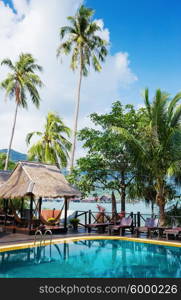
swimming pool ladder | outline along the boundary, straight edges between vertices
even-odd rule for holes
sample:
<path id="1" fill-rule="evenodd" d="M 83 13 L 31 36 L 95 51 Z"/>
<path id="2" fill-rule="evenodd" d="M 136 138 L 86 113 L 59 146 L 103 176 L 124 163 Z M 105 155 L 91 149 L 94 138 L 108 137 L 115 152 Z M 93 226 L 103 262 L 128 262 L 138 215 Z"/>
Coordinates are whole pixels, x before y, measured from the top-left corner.
<path id="1" fill-rule="evenodd" d="M 51 230 L 49 229 L 47 229 L 44 234 L 42 238 L 44 238 L 43 243 L 44 241 L 44 245 L 45 245 L 46 239 L 45 238 L 48 233 L 50 234 L 50 246 L 52 243 L 52 239 L 53 235 Z"/>
<path id="2" fill-rule="evenodd" d="M 36 244 L 37 240 L 38 233 L 41 237 L 40 240 L 40 247 L 43 243 L 45 246 L 46 239 L 46 235 L 49 233 L 51 237 L 50 238 L 50 246 L 52 243 L 52 236 L 53 238 L 52 231 L 49 229 L 47 229 L 44 233 L 43 235 L 42 230 L 38 229 L 37 231 L 36 229 L 34 240 L 34 245 Z"/>
<path id="3" fill-rule="evenodd" d="M 43 234 L 41 230 L 36 230 L 34 240 L 34 247 L 37 241 L 37 238 L 38 234 L 41 236 L 40 241 L 40 247 L 42 242 L 43 236 Z"/>
<path id="4" fill-rule="evenodd" d="M 43 250 L 43 255 L 45 259 L 45 249 L 46 235 L 49 234 L 51 235 L 49 246 L 50 246 L 49 253 L 49 262 L 51 261 L 52 253 L 52 231 L 49 229 L 47 229 L 44 233 L 44 235 L 40 229 L 38 229 L 35 233 L 34 242 L 34 246 L 36 245 L 37 240 L 37 236 L 40 235 L 40 242 L 39 247 L 34 247 L 34 252 L 35 263 L 37 264 L 41 263 L 42 257 L 41 259 L 41 254 Z"/>

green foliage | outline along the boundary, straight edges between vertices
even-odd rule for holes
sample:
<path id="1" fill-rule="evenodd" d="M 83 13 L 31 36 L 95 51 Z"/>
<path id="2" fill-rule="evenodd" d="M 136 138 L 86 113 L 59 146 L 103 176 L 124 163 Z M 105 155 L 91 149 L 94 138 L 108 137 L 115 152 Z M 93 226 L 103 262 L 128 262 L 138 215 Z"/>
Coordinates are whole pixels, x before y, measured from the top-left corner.
<path id="1" fill-rule="evenodd" d="M 181 93 L 178 93 L 172 100 L 167 93 L 157 90 L 152 103 L 150 102 L 148 89 L 146 89 L 144 95 L 146 108 L 145 112 L 148 122 L 143 129 L 140 137 L 120 126 L 121 127 L 113 130 L 120 134 L 120 139 L 124 139 L 125 143 L 130 146 L 128 148 L 132 149 L 132 155 L 135 161 L 139 161 L 140 165 L 140 169 L 144 170 L 152 180 L 156 193 L 156 201 L 160 208 L 160 213 L 164 221 L 164 207 L 168 198 L 166 181 L 168 175 L 176 176 L 178 177 L 180 173 L 181 159 L 181 105 L 177 103 L 181 98 Z"/>
<path id="2" fill-rule="evenodd" d="M 6 158 L 6 153 L 0 153 L 0 170 L 4 170 Z M 8 164 L 8 170 L 13 170 L 15 168 L 16 164 L 15 162 L 11 161 L 9 161 Z"/>
<path id="3" fill-rule="evenodd" d="M 78 138 L 83 142 L 83 146 L 87 151 L 86 157 L 80 158 L 77 163 L 77 166 L 69 177 L 70 182 L 77 185 L 83 194 L 86 195 L 98 188 L 105 189 L 116 190 L 121 196 L 124 202 L 125 195 L 123 195 L 127 186 L 131 184 L 134 180 L 137 172 L 136 166 L 130 151 L 128 151 L 129 145 L 126 145 L 124 139 L 120 139 L 120 134 L 112 130 L 112 126 L 119 126 L 123 127 L 138 138 L 142 135 L 142 128 L 146 121 L 144 108 L 136 111 L 132 105 L 126 105 L 124 108 L 121 103 L 118 101 L 113 103 L 111 112 L 106 114 L 99 115 L 95 113 L 90 116 L 91 120 L 99 129 L 93 129 L 85 128 L 80 131 Z"/>
<path id="4" fill-rule="evenodd" d="M 28 156 L 29 160 L 36 160 L 45 163 L 55 164 L 59 167 L 66 167 L 68 158 L 69 157 L 68 153 L 71 148 L 71 144 L 66 137 L 70 138 L 70 130 L 63 122 L 61 118 L 57 115 L 53 113 L 48 113 L 45 124 L 43 132 L 32 132 L 27 135 L 26 140 L 27 144 L 29 145 L 33 136 L 35 135 L 41 138 L 37 142 L 32 145 L 28 151 Z"/>
<path id="5" fill-rule="evenodd" d="M 181 226 L 181 217 L 177 218 L 178 216 L 181 216 L 181 208 L 178 204 L 178 201 L 177 204 L 173 206 L 173 208 L 167 212 L 166 217 L 166 223 L 171 226 Z M 175 216 L 176 218 L 172 218 Z"/>
<path id="6" fill-rule="evenodd" d="M 57 55 L 60 56 L 63 54 L 67 55 L 71 53 L 71 70 L 76 70 L 80 64 L 84 76 L 88 76 L 88 67 L 92 66 L 97 71 L 101 71 L 101 66 L 100 62 L 104 62 L 107 51 L 106 47 L 108 42 L 100 38 L 99 34 L 98 34 L 101 30 L 96 21 L 91 21 L 94 14 L 93 10 L 82 5 L 78 10 L 74 17 L 71 16 L 67 18 L 71 26 L 65 26 L 61 27 L 60 32 L 60 38 L 62 42 L 59 47 L 57 51 Z"/>
<path id="7" fill-rule="evenodd" d="M 9 67 L 10 71 L 7 76 L 5 80 L 1 82 L 1 86 L 6 92 L 6 97 L 15 98 L 16 103 L 26 109 L 28 105 L 27 91 L 29 94 L 30 98 L 35 106 L 39 107 L 40 102 L 40 98 L 39 93 L 37 88 L 42 86 L 42 82 L 39 77 L 36 73 L 36 71 L 42 71 L 42 67 L 38 65 L 32 55 L 28 53 L 22 53 L 19 57 L 18 61 L 14 63 L 8 58 L 3 60 L 0 65 L 5 65 Z"/>
<path id="8" fill-rule="evenodd" d="M 8 207 L 11 212 L 13 210 L 11 209 L 18 211 L 22 210 L 21 209 L 22 204 L 22 200 L 20 199 L 13 199 L 13 208 L 10 201 L 8 203 Z M 24 209 L 29 209 L 29 201 L 30 200 L 26 199 L 24 201 Z M 3 208 L 3 199 L 0 199 L 0 208 Z"/>
<path id="9" fill-rule="evenodd" d="M 18 61 L 14 63 L 8 58 L 3 60 L 0 64 L 6 66 L 10 69 L 10 73 L 8 73 L 7 77 L 0 83 L 0 87 L 6 91 L 6 97 L 13 98 L 15 99 L 16 106 L 14 120 L 7 155 L 4 169 L 7 170 L 8 166 L 9 156 L 14 136 L 15 129 L 18 110 L 19 107 L 28 108 L 28 101 L 27 94 L 34 105 L 38 108 L 40 103 L 40 96 L 38 90 L 39 87 L 42 87 L 42 82 L 39 77 L 36 73 L 36 71 L 41 71 L 42 69 L 36 62 L 32 55 L 28 53 L 22 54 L 21 53 L 19 57 Z"/>
<path id="10" fill-rule="evenodd" d="M 70 219 L 70 224 L 75 225 L 73 224 L 77 225 L 78 225 L 78 224 L 80 220 L 77 218 L 74 218 Z"/>

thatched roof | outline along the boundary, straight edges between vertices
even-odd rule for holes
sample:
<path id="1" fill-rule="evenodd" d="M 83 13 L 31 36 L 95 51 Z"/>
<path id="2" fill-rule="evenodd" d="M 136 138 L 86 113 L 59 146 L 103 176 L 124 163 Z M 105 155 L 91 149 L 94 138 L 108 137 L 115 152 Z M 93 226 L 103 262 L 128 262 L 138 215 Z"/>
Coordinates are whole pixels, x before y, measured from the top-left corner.
<path id="1" fill-rule="evenodd" d="M 78 196 L 80 195 L 80 192 L 71 186 L 67 181 L 64 176 L 56 166 L 39 163 L 31 162 L 19 162 L 9 178 L 4 184 L 0 186 L 0 198 L 8 199 L 21 198 L 27 195 L 31 194 L 36 198 L 42 197 L 43 198 L 57 198 L 67 196 L 67 197 Z"/>
<path id="2" fill-rule="evenodd" d="M 0 169 L 0 186 L 8 180 L 11 174 L 11 171 L 1 171 Z"/>

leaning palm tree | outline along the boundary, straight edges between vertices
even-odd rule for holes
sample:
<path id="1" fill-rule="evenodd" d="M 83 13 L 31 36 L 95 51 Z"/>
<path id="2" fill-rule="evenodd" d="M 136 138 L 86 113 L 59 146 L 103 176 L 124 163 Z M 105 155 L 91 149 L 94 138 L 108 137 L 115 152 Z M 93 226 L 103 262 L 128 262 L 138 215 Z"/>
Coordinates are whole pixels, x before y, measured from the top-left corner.
<path id="1" fill-rule="evenodd" d="M 42 67 L 37 64 L 36 65 L 36 61 L 31 54 L 26 53 L 24 54 L 20 54 L 18 61 L 14 63 L 8 58 L 3 60 L 0 65 L 8 66 L 11 72 L 7 76 L 5 80 L 1 82 L 1 86 L 6 92 L 6 97 L 8 96 L 11 98 L 15 99 L 16 106 L 13 125 L 11 136 L 7 153 L 5 165 L 5 170 L 7 170 L 9 158 L 13 140 L 15 129 L 17 117 L 18 109 L 20 107 L 27 108 L 28 104 L 27 91 L 30 96 L 30 98 L 34 105 L 38 108 L 40 101 L 40 96 L 37 87 L 42 87 L 42 82 L 39 77 L 36 73 L 36 71 L 42 71 Z"/>
<path id="2" fill-rule="evenodd" d="M 181 166 L 181 105 L 177 103 L 181 98 L 181 93 L 179 93 L 172 99 L 170 99 L 169 95 L 159 90 L 157 90 L 152 103 L 150 102 L 148 89 L 146 89 L 144 96 L 147 117 L 148 119 L 148 125 L 143 132 L 142 138 L 139 140 L 129 133 L 124 129 L 117 129 L 125 140 L 131 150 L 132 155 L 135 157 L 135 162 L 139 160 L 139 166 L 142 162 L 143 167 L 148 169 L 148 173 L 152 176 L 156 193 L 156 202 L 159 207 L 160 213 L 160 220 L 161 224 L 165 224 L 165 206 L 168 195 L 167 182 L 168 175 L 177 176 Z"/>
<path id="3" fill-rule="evenodd" d="M 70 68 L 74 71 L 79 67 L 79 77 L 77 99 L 75 113 L 75 117 L 73 131 L 73 139 L 71 156 L 70 161 L 70 169 L 72 169 L 74 164 L 75 151 L 76 145 L 76 135 L 78 123 L 78 119 L 80 102 L 80 93 L 81 87 L 82 77 L 88 75 L 89 67 L 92 65 L 95 71 L 101 71 L 101 62 L 104 62 L 107 52 L 106 45 L 107 47 L 107 42 L 101 38 L 98 34 L 101 29 L 98 25 L 96 21 L 92 21 L 92 19 L 94 12 L 93 10 L 82 5 L 78 10 L 74 17 L 70 16 L 67 18 L 71 25 L 72 26 L 67 26 L 61 27 L 60 31 L 60 35 L 61 43 L 57 51 L 57 55 L 59 56 L 63 54 L 67 55 L 71 53 L 71 63 Z"/>
<path id="4" fill-rule="evenodd" d="M 70 130 L 63 122 L 61 118 L 57 115 L 53 113 L 48 113 L 45 124 L 43 132 L 32 132 L 27 135 L 26 141 L 29 146 L 31 139 L 34 135 L 41 137 L 35 144 L 31 146 L 28 152 L 28 158 L 31 160 L 37 160 L 41 162 L 46 163 L 56 164 L 59 168 L 67 166 L 68 157 L 68 153 L 71 148 L 71 144 L 66 137 L 70 137 Z"/>

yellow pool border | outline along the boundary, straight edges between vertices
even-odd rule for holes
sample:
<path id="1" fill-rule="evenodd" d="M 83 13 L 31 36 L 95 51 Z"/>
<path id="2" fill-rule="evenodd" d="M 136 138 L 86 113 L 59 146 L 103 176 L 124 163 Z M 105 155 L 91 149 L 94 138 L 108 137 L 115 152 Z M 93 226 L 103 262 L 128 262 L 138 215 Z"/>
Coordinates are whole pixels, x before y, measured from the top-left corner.
<path id="1" fill-rule="evenodd" d="M 50 243 L 55 244 L 74 242 L 82 240 L 120 240 L 136 242 L 141 243 L 151 244 L 167 246 L 176 247 L 180 247 L 181 249 L 181 243 L 177 242 L 173 242 L 157 240 L 138 238 L 127 237 L 117 236 L 99 236 L 93 235 L 95 236 L 80 236 L 74 237 L 60 238 L 49 240 L 48 239 L 40 243 L 40 241 L 33 242 L 29 242 L 17 244 L 7 245 L 0 246 L 0 252 L 8 252 L 8 251 L 24 249 L 28 248 L 32 248 L 40 246 L 49 245 Z"/>

